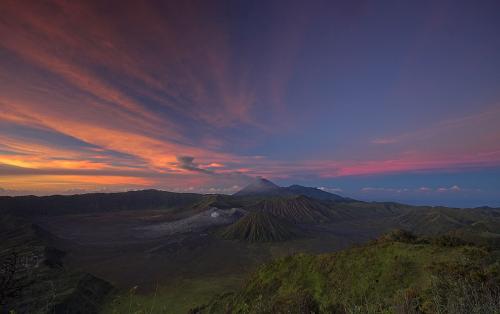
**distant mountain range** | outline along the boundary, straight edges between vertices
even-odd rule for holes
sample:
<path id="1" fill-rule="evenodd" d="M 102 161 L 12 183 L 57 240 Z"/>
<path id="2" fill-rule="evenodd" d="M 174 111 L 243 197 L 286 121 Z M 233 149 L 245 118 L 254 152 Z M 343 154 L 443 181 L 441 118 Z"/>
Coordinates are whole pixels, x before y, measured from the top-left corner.
<path id="1" fill-rule="evenodd" d="M 279 218 L 296 223 L 318 223 L 330 221 L 330 209 L 319 201 L 302 195 L 296 196 L 263 199 L 254 205 L 249 207 L 250 210 L 255 211 L 260 211 L 269 213 Z"/>
<path id="2" fill-rule="evenodd" d="M 235 196 L 265 196 L 269 197 L 274 196 L 285 196 L 301 195 L 320 200 L 339 201 L 349 201 L 350 199 L 312 187 L 308 187 L 297 185 L 292 185 L 288 187 L 281 187 L 266 179 L 262 178 L 258 178 L 251 184 L 232 195 Z"/>
<path id="3" fill-rule="evenodd" d="M 366 241 L 392 229 L 407 229 L 416 235 L 403 231 L 387 235 L 363 247 L 357 247 L 343 252 L 317 256 L 304 254 L 280 260 L 265 266 L 236 294 L 227 294 L 213 300 L 193 313 L 238 313 L 242 312 L 295 313 L 294 309 L 303 309 L 297 313 L 339 312 L 360 296 L 371 298 L 369 302 L 388 301 L 380 305 L 393 309 L 392 300 L 400 301 L 400 293 L 411 296 L 413 290 L 400 290 L 419 288 L 418 300 L 425 300 L 431 279 L 422 281 L 418 278 L 430 278 L 442 272 L 433 264 L 438 259 L 446 269 L 452 269 L 457 261 L 468 261 L 471 256 L 478 257 L 477 261 L 467 266 L 476 267 L 492 260 L 483 248 L 500 249 L 500 209 L 487 207 L 461 209 L 444 207 L 414 206 L 391 202 L 362 202 L 314 188 L 297 185 L 281 187 L 262 177 L 233 195 L 181 193 L 152 190 L 133 191 L 120 193 L 97 193 L 74 195 L 0 197 L 0 264 L 18 252 L 39 256 L 45 261 L 34 271 L 39 281 L 31 283 L 25 272 L 18 276 L 31 294 L 29 298 L 9 298 L 7 304 L 23 313 L 42 304 L 55 313 L 79 311 L 84 307 L 94 313 L 100 308 L 113 287 L 105 281 L 67 267 L 63 258 L 65 245 L 80 250 L 80 237 L 90 237 L 94 246 L 109 231 L 121 241 L 123 234 L 133 233 L 134 248 L 141 238 L 156 244 L 150 254 L 171 254 L 183 257 L 170 266 L 176 271 L 195 256 L 212 256 L 216 262 L 199 273 L 205 273 L 226 258 L 238 265 L 255 266 L 255 261 L 272 256 L 272 251 L 308 252 L 311 247 L 329 253 L 344 241 Z M 58 282 L 54 300 L 50 290 L 45 289 L 48 282 Z M 72 228 L 60 228 L 67 220 L 82 228 L 74 232 Z M 103 229 L 104 224 L 113 224 L 117 218 L 116 229 Z M 471 252 L 468 243 L 480 245 Z M 357 312 L 370 313 L 369 309 L 357 308 Z M 51 230 L 41 226 L 58 226 Z M 408 283 L 419 283 L 424 285 L 414 286 Z M 56 223 L 43 225 L 47 220 Z M 162 258 L 162 270 L 166 259 Z"/>
<path id="4" fill-rule="evenodd" d="M 30 215 L 56 215 L 63 214 L 129 210 L 154 209 L 185 208 L 193 207 L 202 210 L 210 207 L 227 208 L 245 206 L 255 201 L 275 197 L 289 197 L 302 195 L 315 199 L 341 202 L 354 201 L 346 198 L 314 188 L 293 185 L 289 187 L 280 187 L 266 179 L 256 179 L 253 183 L 233 195 L 211 194 L 207 195 L 192 193 L 177 193 L 150 189 L 146 190 L 112 193 L 94 193 L 71 195 L 33 196 L 0 196 L 0 211 Z"/>
<path id="5" fill-rule="evenodd" d="M 266 179 L 262 178 L 258 178 L 253 182 L 239 191 L 233 194 L 235 196 L 289 196 L 294 194 L 290 192 L 285 188 L 281 187 Z"/>
<path id="6" fill-rule="evenodd" d="M 436 234 L 460 230 L 462 234 L 475 235 L 489 233 L 489 241 L 500 241 L 500 213 L 500 209 L 485 207 L 470 209 L 458 209 L 443 207 L 413 206 L 395 203 L 364 202 L 344 197 L 315 188 L 296 185 L 281 187 L 266 179 L 260 177 L 246 187 L 232 195 L 211 194 L 207 195 L 191 193 L 177 193 L 154 190 L 147 190 L 116 193 L 96 193 L 64 196 L 60 195 L 38 197 L 34 196 L 0 197 L 0 214 L 11 214 L 19 216 L 53 216 L 73 214 L 144 210 L 165 210 L 172 214 L 172 219 L 183 219 L 209 210 L 239 208 L 247 214 L 236 223 L 226 226 L 227 230 L 221 231 L 225 238 L 254 241 L 273 241 L 287 239 L 301 235 L 300 229 L 309 229 L 309 226 L 344 221 L 387 217 L 388 225 L 407 229 L 422 234 Z"/>

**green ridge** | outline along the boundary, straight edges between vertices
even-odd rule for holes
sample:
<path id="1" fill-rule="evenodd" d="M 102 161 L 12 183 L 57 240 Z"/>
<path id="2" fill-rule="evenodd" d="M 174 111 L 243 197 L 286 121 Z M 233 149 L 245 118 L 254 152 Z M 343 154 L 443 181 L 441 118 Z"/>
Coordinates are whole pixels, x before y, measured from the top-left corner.
<path id="1" fill-rule="evenodd" d="M 194 309 L 193 313 L 437 313 L 499 313 L 500 305 L 500 266 L 491 253 L 479 247 L 464 245 L 462 241 L 454 241 L 450 238 L 434 239 L 423 239 L 404 232 L 397 232 L 385 236 L 371 244 L 335 253 L 316 255 L 301 254 L 276 260 L 261 267 L 244 285 L 240 291 L 219 296 L 207 305 Z"/>

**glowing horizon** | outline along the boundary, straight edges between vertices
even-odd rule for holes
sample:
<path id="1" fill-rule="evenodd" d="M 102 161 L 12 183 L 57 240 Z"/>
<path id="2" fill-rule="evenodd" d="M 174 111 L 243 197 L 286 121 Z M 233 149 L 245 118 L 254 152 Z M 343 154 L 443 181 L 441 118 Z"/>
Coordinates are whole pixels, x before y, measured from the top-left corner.
<path id="1" fill-rule="evenodd" d="M 77 191 L 118 191 L 130 189 L 157 188 L 176 191 L 231 193 L 259 175 L 284 185 L 293 183 L 335 189 L 354 197 L 441 204 L 485 204 L 500 206 L 500 77 L 499 5 L 495 1 L 478 4 L 453 4 L 428 2 L 401 4 L 333 3 L 325 1 L 279 3 L 275 2 L 236 3 L 231 1 L 166 3 L 159 1 L 93 3 L 88 1 L 6 1 L 0 3 L 0 166 L 0 195 L 49 194 Z"/>

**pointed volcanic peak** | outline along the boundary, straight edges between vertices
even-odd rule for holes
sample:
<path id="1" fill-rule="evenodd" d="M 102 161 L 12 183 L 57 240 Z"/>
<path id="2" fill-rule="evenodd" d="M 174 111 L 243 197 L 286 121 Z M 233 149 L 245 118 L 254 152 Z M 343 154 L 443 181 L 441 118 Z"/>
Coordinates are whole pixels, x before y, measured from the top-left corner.
<path id="1" fill-rule="evenodd" d="M 234 194 L 236 196 L 289 196 L 294 194 L 284 188 L 283 188 L 264 178 L 258 178 L 246 187 L 239 191 Z"/>
<path id="2" fill-rule="evenodd" d="M 302 185 L 292 185 L 286 188 L 286 189 L 292 193 L 298 195 L 302 195 L 319 200 L 332 201 L 346 201 L 350 200 L 339 195 L 327 192 L 317 188 L 301 186 Z"/>
<path id="3" fill-rule="evenodd" d="M 251 242 L 268 242 L 283 241 L 298 237 L 301 233 L 293 225 L 288 222 L 278 218 L 269 213 L 261 211 L 251 212 L 233 224 L 227 227 L 222 231 L 221 236 L 226 239 L 235 240 L 241 240 Z"/>
<path id="4" fill-rule="evenodd" d="M 331 221 L 332 213 L 328 207 L 319 201 L 301 195 L 299 196 L 287 197 L 271 198 L 263 200 L 254 205 L 249 207 L 249 210 L 267 212 L 279 218 L 296 223 L 318 223 Z"/>

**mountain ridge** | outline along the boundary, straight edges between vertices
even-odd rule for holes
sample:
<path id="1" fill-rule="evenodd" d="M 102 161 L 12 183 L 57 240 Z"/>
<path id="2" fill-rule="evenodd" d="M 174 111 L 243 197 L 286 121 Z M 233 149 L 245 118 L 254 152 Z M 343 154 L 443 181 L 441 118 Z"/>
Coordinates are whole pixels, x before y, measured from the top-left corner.
<path id="1" fill-rule="evenodd" d="M 281 258 L 265 264 L 248 278 L 239 291 L 218 295 L 207 304 L 197 307 L 192 313 L 349 313 L 438 313 L 438 305 L 441 313 L 495 313 L 500 303 L 500 299 L 496 299 L 500 285 L 497 263 L 492 258 L 494 254 L 484 249 L 450 237 L 420 238 L 408 232 L 389 233 L 370 243 L 337 252 L 316 255 L 303 253 Z M 394 309 L 406 309 L 398 312 Z"/>
<path id="2" fill-rule="evenodd" d="M 254 211 L 256 212 L 251 212 L 241 218 L 235 223 L 225 228 L 221 233 L 222 238 L 232 240 L 241 240 L 249 242 L 271 242 L 288 240 L 297 237 L 299 234 L 298 230 L 288 222 L 275 216 L 268 212 L 262 211 Z"/>
<path id="3" fill-rule="evenodd" d="M 336 201 L 343 201 L 350 200 L 350 199 L 343 197 L 339 195 L 324 191 L 320 189 L 312 187 L 308 187 L 295 184 L 294 185 L 288 186 L 286 189 L 296 194 L 302 195 L 321 200 Z"/>
<path id="4" fill-rule="evenodd" d="M 267 179 L 263 178 L 259 178 L 239 191 L 233 194 L 233 196 L 284 196 L 303 195 L 312 198 L 324 201 L 354 201 L 354 200 L 335 194 L 313 187 L 308 187 L 295 184 L 285 187 L 279 186 Z"/>
<path id="5" fill-rule="evenodd" d="M 294 194 L 284 188 L 279 186 L 268 180 L 264 178 L 258 178 L 239 191 L 233 194 L 233 196 L 290 196 Z"/>
<path id="6" fill-rule="evenodd" d="M 271 198 L 263 200 L 254 205 L 249 208 L 250 210 L 268 212 L 277 217 L 295 223 L 318 223 L 330 221 L 331 216 L 329 208 L 325 205 L 316 200 L 311 199 L 306 196 L 300 195 L 286 198 Z"/>

